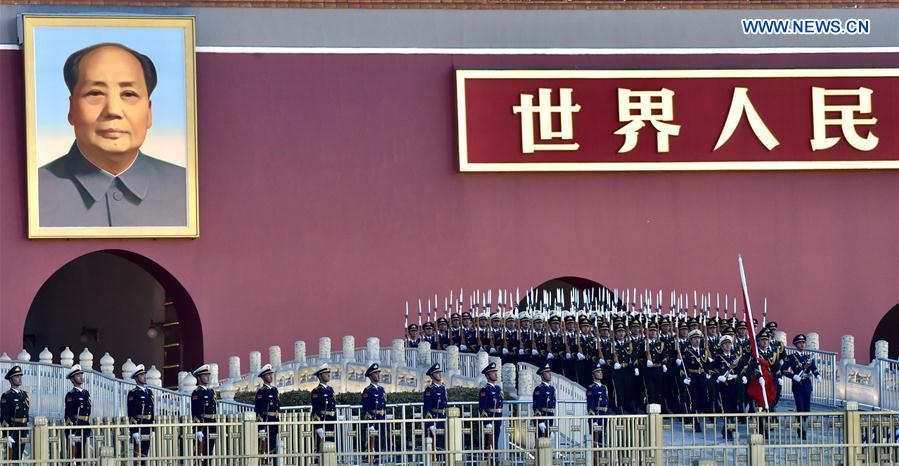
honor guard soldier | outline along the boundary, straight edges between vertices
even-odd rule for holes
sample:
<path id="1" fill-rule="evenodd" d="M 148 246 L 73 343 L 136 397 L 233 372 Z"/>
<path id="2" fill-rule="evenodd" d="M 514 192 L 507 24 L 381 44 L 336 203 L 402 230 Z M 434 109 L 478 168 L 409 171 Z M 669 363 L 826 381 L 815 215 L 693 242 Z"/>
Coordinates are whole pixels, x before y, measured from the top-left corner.
<path id="1" fill-rule="evenodd" d="M 336 399 L 333 388 L 326 384 L 330 381 L 331 373 L 330 369 L 327 364 L 323 364 L 315 373 L 319 380 L 319 385 L 311 392 L 312 416 L 313 421 L 336 421 Z M 314 430 L 318 438 L 317 447 L 317 451 L 321 451 L 322 444 L 326 441 L 333 441 L 335 428 L 335 424 L 330 423 L 326 424 L 316 424 Z"/>
<path id="2" fill-rule="evenodd" d="M 435 331 L 435 325 L 431 322 L 425 322 L 422 326 L 424 333 L 421 337 L 421 341 L 427 341 L 431 346 L 432 350 L 440 350 L 443 349 L 439 347 L 439 340 L 437 335 Z"/>
<path id="3" fill-rule="evenodd" d="M 271 364 L 267 364 L 261 368 L 258 377 L 262 379 L 263 384 L 256 392 L 254 406 L 254 411 L 259 422 L 278 422 L 280 419 L 280 400 L 277 388 L 273 386 L 275 375 Z M 269 425 L 260 426 L 259 432 L 260 436 L 260 453 L 264 455 L 277 453 L 277 439 L 279 431 L 278 423 Z M 262 459 L 263 464 L 269 464 L 266 459 Z"/>
<path id="4" fill-rule="evenodd" d="M 819 381 L 822 380 L 814 359 L 810 354 L 805 352 L 806 338 L 802 333 L 794 337 L 793 343 L 797 350 L 796 352 L 787 356 L 783 366 L 783 374 L 793 380 L 792 388 L 797 412 L 810 412 L 810 400 L 813 388 L 812 379 L 813 377 Z M 800 418 L 799 434 L 802 439 L 806 439 L 806 433 L 802 425 L 802 418 Z"/>
<path id="5" fill-rule="evenodd" d="M 490 342 L 490 348 L 489 353 L 492 355 L 499 355 L 502 359 L 508 352 L 505 345 L 505 330 L 502 319 L 499 314 L 494 314 L 491 319 L 490 332 L 489 336 Z M 505 348 L 507 352 L 502 352 Z"/>
<path id="6" fill-rule="evenodd" d="M 520 360 L 520 330 L 518 321 L 513 317 L 510 316 L 505 319 L 505 328 L 503 340 L 504 344 L 502 351 L 502 357 L 503 363 L 508 363 L 517 364 Z"/>
<path id="7" fill-rule="evenodd" d="M 548 342 L 547 347 L 546 360 L 550 365 L 552 371 L 556 373 L 562 374 L 563 370 L 563 361 L 566 347 L 565 342 L 565 338 L 561 329 L 561 318 L 555 315 L 549 318 L 550 330 L 547 335 Z"/>
<path id="8" fill-rule="evenodd" d="M 598 359 L 598 354 L 596 338 L 591 329 L 591 321 L 585 316 L 581 316 L 578 323 L 580 330 L 578 337 L 578 349 L 576 365 L 577 370 L 576 374 L 578 383 L 583 386 L 589 386 L 591 378 L 590 374 Z"/>
<path id="9" fill-rule="evenodd" d="M 541 379 L 541 383 L 534 389 L 533 398 L 533 412 L 536 417 L 537 437 L 549 437 L 550 431 L 553 424 L 553 417 L 555 416 L 556 398 L 555 388 L 550 383 L 552 376 L 552 370 L 546 362 L 537 372 Z"/>
<path id="10" fill-rule="evenodd" d="M 647 399 L 647 404 L 656 404 L 663 405 L 664 388 L 663 377 L 667 371 L 668 355 L 668 349 L 665 343 L 658 337 L 658 324 L 654 322 L 650 322 L 648 326 L 648 334 L 645 345 L 646 353 L 646 372 L 644 376 Z"/>
<path id="11" fill-rule="evenodd" d="M 130 423 L 136 426 L 129 429 L 134 447 L 135 457 L 144 458 L 148 455 L 150 446 L 151 428 L 137 426 L 153 424 L 155 420 L 155 409 L 153 392 L 146 386 L 147 376 L 144 364 L 136 365 L 135 372 L 131 375 L 137 386 L 129 391 L 127 398 L 127 415 Z"/>
<path id="12" fill-rule="evenodd" d="M 733 336 L 725 335 L 720 338 L 720 351 L 715 355 L 710 372 L 716 377 L 716 383 L 718 398 L 715 402 L 720 404 L 722 413 L 737 413 L 741 412 L 738 402 L 738 394 L 748 382 L 745 373 L 745 365 L 746 355 L 741 355 L 733 350 Z M 728 424 L 735 423 L 736 419 L 726 417 L 722 430 L 722 436 L 726 439 L 733 439 L 733 429 L 728 429 Z"/>
<path id="13" fill-rule="evenodd" d="M 82 367 L 76 363 L 71 369 L 67 376 L 73 385 L 72 390 L 66 394 L 64 415 L 66 426 L 89 426 L 92 406 L 89 392 L 82 388 L 84 381 Z M 92 435 L 92 431 L 86 428 L 66 429 L 66 437 L 71 449 L 72 458 L 77 459 L 83 458 L 85 444 Z"/>
<path id="14" fill-rule="evenodd" d="M 637 359 L 637 353 L 633 342 L 626 335 L 626 331 L 623 323 L 616 323 L 615 332 L 615 342 L 613 348 L 613 380 L 621 414 L 636 414 L 637 410 L 635 402 L 636 391 L 635 376 L 639 374 L 639 368 L 635 366 Z"/>
<path id="15" fill-rule="evenodd" d="M 608 415 L 609 405 L 609 398 L 606 386 L 602 384 L 603 372 L 603 366 L 597 363 L 593 369 L 592 376 L 593 380 L 591 385 L 587 388 L 586 393 L 587 409 L 588 415 L 593 417 L 591 421 L 591 428 L 594 446 L 598 448 L 603 447 L 603 431 L 606 427 L 600 417 Z M 597 451 L 594 455 L 594 465 L 603 464 L 600 460 L 601 453 Z"/>
<path id="16" fill-rule="evenodd" d="M 689 332 L 688 336 L 690 344 L 682 354 L 685 373 L 684 383 L 688 389 L 690 409 L 690 414 L 702 414 L 708 412 L 707 403 L 707 383 L 711 376 L 706 369 L 707 359 L 704 351 L 700 344 L 702 337 L 702 331 L 695 329 Z M 694 432 L 701 432 L 701 419 L 693 418 Z"/>
<path id="17" fill-rule="evenodd" d="M 767 361 L 770 371 L 772 380 L 775 386 L 776 395 L 774 400 L 769 400 L 769 411 L 774 412 L 781 396 L 782 390 L 782 380 L 781 382 L 783 361 L 779 352 L 775 349 L 771 343 L 771 337 L 767 330 L 763 330 L 759 335 L 757 339 L 758 345 L 759 356 Z"/>
<path id="18" fill-rule="evenodd" d="M 472 326 L 472 315 L 468 312 L 464 312 L 462 315 L 462 343 L 460 346 L 460 351 L 471 353 L 477 353 L 479 349 L 478 344 L 478 330 Z"/>
<path id="19" fill-rule="evenodd" d="M 486 378 L 487 384 L 480 389 L 478 402 L 480 417 L 485 418 L 499 419 L 502 417 L 503 405 L 503 400 L 502 389 L 496 385 L 498 378 L 498 369 L 495 363 L 491 362 L 481 371 Z M 483 436 L 483 444 L 485 449 L 499 449 L 500 432 L 502 424 L 502 420 L 494 420 L 492 421 L 484 421 L 482 428 Z"/>
<path id="20" fill-rule="evenodd" d="M 563 334 L 564 350 L 564 359 L 562 359 L 562 374 L 570 380 L 577 382 L 576 365 L 575 353 L 579 353 L 578 348 L 578 333 L 576 330 L 576 321 L 574 317 L 569 315 L 565 319 L 565 329 Z"/>
<path id="21" fill-rule="evenodd" d="M 204 364 L 193 371 L 192 375 L 197 379 L 197 386 L 191 394 L 191 415 L 195 423 L 204 424 L 214 424 L 217 419 L 217 399 L 214 390 L 209 387 L 211 376 L 210 365 Z M 217 426 L 213 425 L 203 426 L 196 426 L 195 436 L 197 443 L 197 453 L 201 456 L 208 456 L 213 454 L 217 435 Z M 208 460 L 204 460 L 202 464 L 208 464 Z"/>
<path id="22" fill-rule="evenodd" d="M 379 385 L 381 374 L 380 366 L 376 363 L 372 363 L 367 369 L 364 375 L 370 380 L 370 384 L 362 391 L 362 419 L 368 421 L 384 421 L 386 418 L 386 396 L 384 388 Z M 364 447 L 371 452 L 379 452 L 384 449 L 388 440 L 386 423 L 382 422 L 369 422 L 366 429 L 368 442 Z M 372 462 L 376 464 L 379 462 L 377 457 L 373 457 Z"/>
<path id="23" fill-rule="evenodd" d="M 546 360 L 547 354 L 547 334 L 544 321 L 541 317 L 535 317 L 533 321 L 533 331 L 531 337 L 532 346 L 531 347 L 531 356 L 530 360 L 531 364 L 537 367 L 541 367 Z"/>
<path id="24" fill-rule="evenodd" d="M 438 349 L 442 350 L 446 350 L 450 346 L 454 344 L 447 320 L 445 317 L 441 317 L 437 319 L 437 332 Z"/>
<path id="25" fill-rule="evenodd" d="M 406 348 L 417 348 L 421 341 L 421 339 L 418 334 L 419 329 L 418 325 L 413 323 L 408 326 L 407 331 L 408 335 L 406 341 Z"/>
<path id="26" fill-rule="evenodd" d="M 433 364 L 425 374 L 431 378 L 431 383 L 427 385 L 423 393 L 423 415 L 424 419 L 445 419 L 448 402 L 445 388 L 442 384 L 443 371 L 439 364 Z M 440 449 L 444 448 L 445 426 L 443 421 L 437 422 L 426 422 L 424 427 L 434 441 L 435 448 Z"/>
<path id="27" fill-rule="evenodd" d="M 29 417 L 30 403 L 28 393 L 21 389 L 22 384 L 23 372 L 21 367 L 17 365 L 12 367 L 5 375 L 5 379 L 9 381 L 11 388 L 0 396 L 0 427 L 27 427 Z M 23 439 L 27 438 L 27 430 L 10 430 L 5 432 L 0 432 L 0 436 L 5 433 L 3 440 L 6 444 L 7 452 L 7 459 L 15 461 L 21 459 Z"/>
<path id="28" fill-rule="evenodd" d="M 489 326 L 490 321 L 484 314 L 478 317 L 478 326 L 476 334 L 478 350 L 474 352 L 478 352 L 482 350 L 491 354 L 495 352 L 491 345 L 491 338 L 492 332 Z"/>
<path id="29" fill-rule="evenodd" d="M 451 313 L 450 322 L 450 326 L 448 330 L 450 338 L 451 344 L 461 348 L 460 346 L 463 344 L 463 340 L 461 322 L 461 316 L 458 312 Z"/>

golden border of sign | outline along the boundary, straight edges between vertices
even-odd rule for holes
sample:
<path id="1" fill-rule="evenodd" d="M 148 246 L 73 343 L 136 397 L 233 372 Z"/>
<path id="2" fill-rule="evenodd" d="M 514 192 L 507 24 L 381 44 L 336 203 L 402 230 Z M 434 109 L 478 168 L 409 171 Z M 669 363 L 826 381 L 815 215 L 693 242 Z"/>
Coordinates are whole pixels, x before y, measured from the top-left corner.
<path id="1" fill-rule="evenodd" d="M 25 14 L 23 19 L 26 105 L 27 191 L 28 197 L 28 235 L 29 239 L 49 238 L 199 238 L 198 186 L 196 100 L 195 18 L 187 16 L 93 16 L 41 15 Z M 188 149 L 187 172 L 188 221 L 186 226 L 170 227 L 40 227 L 39 218 L 36 142 L 36 118 L 34 104 L 36 95 L 34 69 L 34 27 L 57 27 L 136 28 L 181 28 L 184 34 L 186 127 Z"/>
<path id="2" fill-rule="evenodd" d="M 458 153 L 459 172 L 539 172 L 632 171 L 700 171 L 799 170 L 874 169 L 899 169 L 899 160 L 839 161 L 771 161 L 705 162 L 619 162 L 549 163 L 472 163 L 468 161 L 465 80 L 470 79 L 628 79 L 643 78 L 647 79 L 668 78 L 788 78 L 811 77 L 899 77 L 899 68 L 853 68 L 847 69 L 716 69 L 682 70 L 486 70 L 456 69 Z"/>

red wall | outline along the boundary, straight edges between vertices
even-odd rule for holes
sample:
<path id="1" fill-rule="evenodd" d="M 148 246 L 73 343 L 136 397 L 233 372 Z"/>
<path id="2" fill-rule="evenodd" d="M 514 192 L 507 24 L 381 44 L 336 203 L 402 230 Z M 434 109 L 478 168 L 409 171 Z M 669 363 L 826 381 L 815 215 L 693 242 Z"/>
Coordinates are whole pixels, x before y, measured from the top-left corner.
<path id="1" fill-rule="evenodd" d="M 403 303 L 460 288 L 523 288 L 563 275 L 582 276 L 616 287 L 738 292 L 737 252 L 745 257 L 755 306 L 767 295 L 770 314 L 788 333 L 820 331 L 822 347 L 838 351 L 840 334 L 855 334 L 859 359 L 864 360 L 876 324 L 899 298 L 899 171 L 661 173 L 457 174 L 453 67 L 622 68 L 896 66 L 896 54 L 845 55 L 585 56 L 333 55 L 198 54 L 201 237 L 197 240 L 27 240 L 23 83 L 20 51 L 0 52 L 0 351 L 19 352 L 25 315 L 40 285 L 64 263 L 87 252 L 112 248 L 132 251 L 153 259 L 180 280 L 200 310 L 207 359 L 225 364 L 227 356 L 281 344 L 289 360 L 294 339 L 306 339 L 314 353 L 318 336 L 380 336 L 384 345 L 401 332 Z"/>

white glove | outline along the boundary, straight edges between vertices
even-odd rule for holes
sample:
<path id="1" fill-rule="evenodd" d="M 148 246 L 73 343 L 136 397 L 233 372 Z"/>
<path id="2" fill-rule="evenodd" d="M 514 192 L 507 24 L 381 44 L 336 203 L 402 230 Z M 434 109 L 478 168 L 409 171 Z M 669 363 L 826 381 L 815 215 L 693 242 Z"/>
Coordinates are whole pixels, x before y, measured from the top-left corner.
<path id="1" fill-rule="evenodd" d="M 373 426 L 369 426 L 368 430 L 371 432 L 376 432 L 376 428 Z"/>
<path id="2" fill-rule="evenodd" d="M 676 364 L 679 366 L 681 366 L 683 362 L 682 359 L 676 359 Z"/>
<path id="3" fill-rule="evenodd" d="M 436 427 L 435 425 L 431 425 L 429 428 L 429 432 L 430 431 L 432 435 L 436 435 Z"/>
<path id="4" fill-rule="evenodd" d="M 748 382 L 747 378 L 748 377 L 744 376 L 743 375 L 741 379 L 743 384 L 746 385 Z"/>
<path id="5" fill-rule="evenodd" d="M 666 365 L 662 365 L 662 369 L 663 373 L 667 373 L 668 370 Z"/>
<path id="6" fill-rule="evenodd" d="M 525 356 L 525 350 L 523 349 L 519 349 L 518 352 L 518 354 L 523 356 L 524 354 Z"/>
<path id="7" fill-rule="evenodd" d="M 709 357 L 707 358 L 707 362 L 711 363 L 712 361 L 713 363 L 713 358 Z"/>
<path id="8" fill-rule="evenodd" d="M 816 375 L 816 379 L 819 383 L 822 379 L 822 378 L 820 374 L 818 375 Z"/>
<path id="9" fill-rule="evenodd" d="M 502 354 L 504 355 L 508 355 L 509 353 L 508 349 L 504 348 L 502 350 Z"/>
<path id="10" fill-rule="evenodd" d="M 799 375 L 795 375 L 791 378 L 796 382 L 801 382 L 801 377 Z"/>
<path id="11" fill-rule="evenodd" d="M 136 432 L 131 436 L 135 443 L 140 443 L 140 434 Z"/>
<path id="12" fill-rule="evenodd" d="M 324 432 L 323 428 L 317 428 L 315 431 L 316 435 L 320 438 L 323 439 L 324 437 Z"/>
<path id="13" fill-rule="evenodd" d="M 465 344 L 460 344 L 459 348 L 463 351 L 467 351 L 468 348 L 467 347 Z"/>
<path id="14" fill-rule="evenodd" d="M 577 359 L 581 361 L 585 360 L 587 358 L 581 353 L 577 353 Z"/>
<path id="15" fill-rule="evenodd" d="M 565 359 L 571 359 L 572 356 L 571 353 L 567 353 L 567 351 L 564 356 L 565 356 Z"/>
<path id="16" fill-rule="evenodd" d="M 763 386 L 765 385 L 765 381 L 764 377 L 759 377 L 759 383 L 762 387 Z"/>
<path id="17" fill-rule="evenodd" d="M 722 375 L 717 377 L 717 382 L 720 383 L 724 383 L 725 381 L 725 377 Z"/>
<path id="18" fill-rule="evenodd" d="M 711 379 L 711 375 L 710 374 L 706 374 L 706 379 L 709 380 Z"/>
<path id="19" fill-rule="evenodd" d="M 599 423 L 593 421 L 592 426 L 594 430 L 598 430 L 600 426 Z"/>
<path id="20" fill-rule="evenodd" d="M 639 368 L 637 368 L 635 367 L 634 371 L 634 375 L 637 376 L 639 376 L 640 372 L 639 373 Z"/>
<path id="21" fill-rule="evenodd" d="M 621 367 L 620 363 L 615 363 L 613 367 L 616 370 L 621 369 Z"/>
<path id="22" fill-rule="evenodd" d="M 539 351 L 535 349 L 532 349 L 531 352 L 532 356 L 537 356 L 539 355 Z"/>
<path id="23" fill-rule="evenodd" d="M 604 359 L 599 359 L 599 361 L 598 361 L 600 365 L 606 365 L 606 360 Z"/>
<path id="24" fill-rule="evenodd" d="M 683 381 L 685 385 L 689 385 L 691 381 L 690 378 L 686 378 L 684 379 L 683 380 Z"/>
<path id="25" fill-rule="evenodd" d="M 548 352 L 547 355 L 547 360 L 552 359 L 554 358 L 553 354 L 550 352 Z"/>
<path id="26" fill-rule="evenodd" d="M 10 436 L 9 435 L 6 439 L 6 443 L 7 441 L 8 448 L 12 448 L 15 443 L 15 440 Z"/>
<path id="27" fill-rule="evenodd" d="M 647 369 L 648 368 L 653 368 L 654 366 L 653 360 L 649 359 L 646 362 Z"/>
<path id="28" fill-rule="evenodd" d="M 196 439 L 198 442 L 202 442 L 203 441 L 205 436 L 204 435 L 202 431 L 198 431 L 197 433 L 196 431 Z"/>
<path id="29" fill-rule="evenodd" d="M 538 425 L 539 428 L 542 434 L 546 432 L 546 425 L 544 422 L 540 422 Z"/>
<path id="30" fill-rule="evenodd" d="M 490 348 L 489 350 L 489 354 L 494 354 L 496 353 L 496 349 L 494 348 Z"/>

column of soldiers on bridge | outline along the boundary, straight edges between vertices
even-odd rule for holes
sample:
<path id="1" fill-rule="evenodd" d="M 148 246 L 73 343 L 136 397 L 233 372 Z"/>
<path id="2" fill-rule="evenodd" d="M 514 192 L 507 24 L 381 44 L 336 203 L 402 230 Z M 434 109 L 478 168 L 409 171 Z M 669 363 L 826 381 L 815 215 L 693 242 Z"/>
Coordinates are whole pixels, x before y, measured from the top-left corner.
<path id="1" fill-rule="evenodd" d="M 546 365 L 552 371 L 589 388 L 593 383 L 594 369 L 602 369 L 601 383 L 607 390 L 611 412 L 621 414 L 644 413 L 648 404 L 660 404 L 663 413 L 752 413 L 757 407 L 747 394 L 748 382 L 759 377 L 760 372 L 753 354 L 749 326 L 726 309 L 721 317 L 717 308 L 712 315 L 710 294 L 693 306 L 693 317 L 682 306 L 672 306 L 666 315 L 659 307 L 653 312 L 651 305 L 609 306 L 601 304 L 588 312 L 585 306 L 576 303 L 566 312 L 557 304 L 552 312 L 538 304 L 526 312 L 510 309 L 506 313 L 500 304 L 492 315 L 489 304 L 464 312 L 453 312 L 449 317 L 407 326 L 406 346 L 414 348 L 424 341 L 429 342 L 432 349 L 443 350 L 453 345 L 466 354 L 484 351 L 506 363 L 526 362 L 539 367 Z M 792 389 L 798 412 L 808 412 L 812 388 L 811 378 L 820 378 L 814 359 L 804 350 L 805 335 L 797 335 L 792 341 L 799 351 L 787 356 L 783 344 L 772 337 L 779 327 L 775 321 L 767 321 L 767 309 L 763 323 L 755 337 L 760 359 L 766 359 L 776 391 L 775 399 L 769 401 L 769 411 L 774 411 L 781 397 L 782 376 L 793 379 Z M 694 422 L 694 430 L 701 431 L 701 423 Z M 805 437 L 805 431 L 800 426 L 799 435 Z M 732 433 L 723 431 L 725 439 Z"/>

